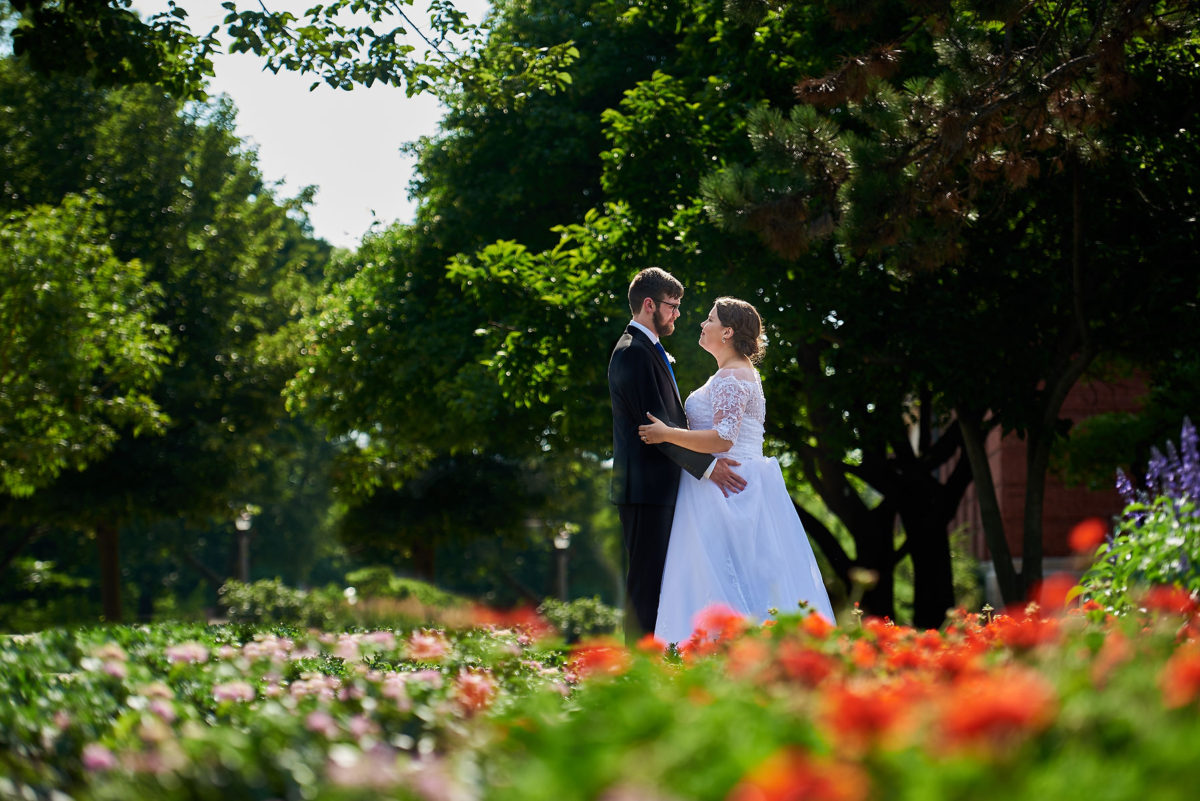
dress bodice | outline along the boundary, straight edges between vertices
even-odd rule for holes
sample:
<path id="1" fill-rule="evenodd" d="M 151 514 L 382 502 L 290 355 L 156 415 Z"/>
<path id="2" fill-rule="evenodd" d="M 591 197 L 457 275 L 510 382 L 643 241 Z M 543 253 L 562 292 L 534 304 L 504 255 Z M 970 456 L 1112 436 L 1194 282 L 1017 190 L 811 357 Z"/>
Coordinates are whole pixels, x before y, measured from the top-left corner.
<path id="1" fill-rule="evenodd" d="M 722 438 L 733 442 L 732 448 L 727 453 L 717 454 L 740 460 L 762 458 L 766 407 L 765 400 L 757 370 L 742 367 L 719 370 L 699 388 L 690 394 L 684 404 L 690 428 L 697 430 L 715 429 Z"/>

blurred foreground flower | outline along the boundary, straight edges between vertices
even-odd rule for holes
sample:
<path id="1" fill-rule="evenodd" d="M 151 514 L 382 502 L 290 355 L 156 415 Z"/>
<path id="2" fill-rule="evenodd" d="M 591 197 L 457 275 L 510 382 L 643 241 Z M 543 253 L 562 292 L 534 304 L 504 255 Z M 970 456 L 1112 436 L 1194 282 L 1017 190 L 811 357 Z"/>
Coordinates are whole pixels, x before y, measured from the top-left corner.
<path id="1" fill-rule="evenodd" d="M 186 642 L 166 647 L 165 652 L 168 662 L 173 664 L 186 663 L 199 663 L 206 662 L 209 657 L 209 649 L 198 642 Z"/>
<path id="2" fill-rule="evenodd" d="M 1200 696 L 1200 644 L 1190 643 L 1174 653 L 1164 666 L 1160 680 L 1165 705 L 1169 708 L 1178 708 L 1190 704 Z"/>
<path id="3" fill-rule="evenodd" d="M 82 750 L 82 764 L 88 771 L 101 771 L 115 769 L 118 764 L 116 757 L 109 749 L 102 745 L 95 743 L 89 743 Z"/>
<path id="4" fill-rule="evenodd" d="M 1055 718 L 1057 702 L 1055 691 L 1046 679 L 1029 668 L 1010 667 L 997 672 L 966 676 L 954 683 L 949 694 L 941 698 L 941 727 L 949 747 L 975 747 L 992 748 L 1009 744 L 1047 728 Z"/>
<path id="5" fill-rule="evenodd" d="M 615 639 L 610 637 L 588 639 L 573 647 L 568 667 L 579 678 L 584 679 L 600 675 L 618 675 L 624 673 L 629 667 L 632 660 L 629 651 Z"/>
<path id="6" fill-rule="evenodd" d="M 450 644 L 442 632 L 427 631 L 414 631 L 410 636 L 407 646 L 407 657 L 413 661 L 434 662 L 442 660 L 450 650 Z"/>
<path id="7" fill-rule="evenodd" d="M 818 758 L 794 748 L 786 748 L 777 752 L 748 773 L 729 795 L 727 801 L 863 801 L 869 796 L 870 784 L 866 774 L 855 765 Z"/>
<path id="8" fill-rule="evenodd" d="M 1071 530 L 1068 537 L 1069 546 L 1076 554 L 1090 554 L 1108 535 L 1109 526 L 1102 518 L 1092 517 L 1084 520 L 1075 525 Z"/>
<path id="9" fill-rule="evenodd" d="M 452 692 L 453 696 L 461 708 L 470 715 L 485 710 L 492 702 L 498 690 L 498 685 L 489 672 L 475 669 L 461 671 L 455 680 Z"/>

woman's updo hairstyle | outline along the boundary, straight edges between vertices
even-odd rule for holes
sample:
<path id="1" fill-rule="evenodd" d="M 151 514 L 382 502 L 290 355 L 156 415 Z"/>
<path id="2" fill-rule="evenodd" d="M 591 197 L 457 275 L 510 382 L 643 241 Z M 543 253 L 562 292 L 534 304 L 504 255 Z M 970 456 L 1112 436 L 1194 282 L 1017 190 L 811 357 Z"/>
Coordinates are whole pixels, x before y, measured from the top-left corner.
<path id="1" fill-rule="evenodd" d="M 758 363 L 764 355 L 765 345 L 761 318 L 754 306 L 747 302 L 732 297 L 720 297 L 714 303 L 721 326 L 732 328 L 733 332 L 730 344 L 741 354 L 754 363 Z"/>

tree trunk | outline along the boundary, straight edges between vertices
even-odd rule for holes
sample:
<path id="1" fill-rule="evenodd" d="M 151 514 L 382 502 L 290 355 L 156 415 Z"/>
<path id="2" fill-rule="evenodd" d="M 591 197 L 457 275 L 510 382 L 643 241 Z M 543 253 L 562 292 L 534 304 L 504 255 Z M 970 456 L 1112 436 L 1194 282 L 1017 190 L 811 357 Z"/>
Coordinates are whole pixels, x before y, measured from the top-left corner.
<path id="1" fill-rule="evenodd" d="M 431 583 L 435 580 L 436 550 L 434 544 L 426 540 L 414 543 L 412 547 L 411 563 L 414 574 L 421 579 Z"/>
<path id="2" fill-rule="evenodd" d="M 1024 600 L 1025 594 L 1020 575 L 1016 573 L 1007 540 L 985 445 L 985 433 L 981 423 L 982 415 L 960 406 L 956 413 L 963 437 L 963 442 L 974 480 L 986 543 L 991 554 L 1001 595 L 1005 604 L 1016 604 Z"/>
<path id="3" fill-rule="evenodd" d="M 869 515 L 869 526 L 850 531 L 855 540 L 857 555 L 855 562 L 857 567 L 867 569 L 877 576 L 874 585 L 866 588 L 862 595 L 861 606 L 864 613 L 895 620 L 895 576 L 896 556 L 894 543 L 896 513 L 886 497 Z"/>
<path id="4" fill-rule="evenodd" d="M 1038 586 L 1043 578 L 1043 558 L 1044 554 L 1043 523 L 1045 500 L 1045 487 L 1050 457 L 1050 437 L 1045 435 L 1035 435 L 1031 431 L 1027 439 L 1025 500 L 1023 526 L 1022 568 L 1021 575 L 1022 583 L 1028 592 Z"/>
<path id="5" fill-rule="evenodd" d="M 912 559 L 914 592 L 912 625 L 918 628 L 939 629 L 948 613 L 955 605 L 951 553 L 946 521 L 941 518 L 931 504 L 918 503 L 902 505 L 900 514 L 906 534 L 906 542 Z"/>
<path id="6" fill-rule="evenodd" d="M 121 582 L 119 558 L 119 529 L 114 523 L 102 523 L 95 528 L 97 542 L 103 619 L 109 623 L 120 623 L 122 618 Z"/>

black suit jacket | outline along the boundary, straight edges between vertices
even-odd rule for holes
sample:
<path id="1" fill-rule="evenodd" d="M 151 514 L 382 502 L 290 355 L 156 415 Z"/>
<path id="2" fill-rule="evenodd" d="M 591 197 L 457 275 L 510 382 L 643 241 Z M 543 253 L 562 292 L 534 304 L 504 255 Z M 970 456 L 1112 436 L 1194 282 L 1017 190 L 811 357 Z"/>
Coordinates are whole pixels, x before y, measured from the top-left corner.
<path id="1" fill-rule="evenodd" d="M 620 505 L 637 504 L 674 505 L 681 468 L 700 479 L 714 460 L 714 456 L 694 452 L 669 443 L 646 445 L 638 437 L 638 426 L 648 422 L 646 411 L 673 427 L 686 428 L 687 422 L 681 399 L 665 362 L 646 334 L 631 324 L 617 342 L 610 359 L 608 374 L 613 416 L 614 457 L 611 496 L 613 503 Z"/>

